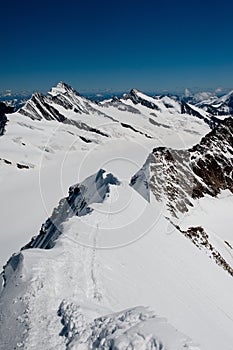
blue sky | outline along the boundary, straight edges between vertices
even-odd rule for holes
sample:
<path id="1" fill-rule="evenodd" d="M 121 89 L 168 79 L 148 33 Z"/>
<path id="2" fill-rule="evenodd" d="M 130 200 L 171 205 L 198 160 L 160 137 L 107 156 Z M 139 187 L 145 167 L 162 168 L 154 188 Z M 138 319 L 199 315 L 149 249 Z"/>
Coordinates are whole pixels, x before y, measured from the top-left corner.
<path id="1" fill-rule="evenodd" d="M 69 83 L 79 90 L 105 89 L 126 90 L 135 87 L 146 91 L 164 89 L 172 90 L 177 88 L 197 86 L 201 88 L 233 87 L 233 47 L 232 43 L 233 25 L 232 17 L 233 5 L 231 0 L 214 1 L 204 0 L 187 1 L 182 0 L 172 1 L 125 0 L 111 1 L 78 0 L 54 1 L 15 0 L 1 3 L 1 17 L 0 21 L 1 39 L 0 70 L 0 89 L 48 89 L 61 80 Z"/>

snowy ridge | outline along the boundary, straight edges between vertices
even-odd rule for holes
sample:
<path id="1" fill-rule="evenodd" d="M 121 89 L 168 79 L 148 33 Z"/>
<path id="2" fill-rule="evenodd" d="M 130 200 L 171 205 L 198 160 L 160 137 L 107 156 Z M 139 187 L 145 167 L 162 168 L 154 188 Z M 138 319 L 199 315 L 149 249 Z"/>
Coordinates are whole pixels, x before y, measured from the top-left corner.
<path id="1" fill-rule="evenodd" d="M 111 174 L 105 174 L 105 170 L 100 169 L 97 174 L 92 175 L 81 183 L 70 187 L 69 190 L 69 196 L 61 200 L 57 208 L 55 208 L 51 216 L 42 226 L 40 233 L 37 237 L 33 238 L 31 242 L 22 249 L 37 248 L 49 249 L 54 246 L 55 242 L 63 230 L 63 225 L 67 220 L 75 215 L 80 216 L 86 215 L 93 210 L 88 205 L 95 203 L 102 203 L 109 192 L 109 185 L 120 185 L 119 181 Z"/>

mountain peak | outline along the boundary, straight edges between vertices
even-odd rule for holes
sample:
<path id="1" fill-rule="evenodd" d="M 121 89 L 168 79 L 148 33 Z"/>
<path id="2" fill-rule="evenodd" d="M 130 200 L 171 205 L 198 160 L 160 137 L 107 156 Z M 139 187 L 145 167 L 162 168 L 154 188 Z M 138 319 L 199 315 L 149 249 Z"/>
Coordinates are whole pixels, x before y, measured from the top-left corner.
<path id="1" fill-rule="evenodd" d="M 130 90 L 130 95 L 136 95 L 141 92 L 141 91 L 135 88 L 134 88 Z"/>
<path id="2" fill-rule="evenodd" d="M 64 82 L 60 81 L 55 87 L 51 87 L 53 88 L 49 91 L 49 94 L 55 96 L 61 94 L 63 94 L 71 92 L 77 94 L 78 94 L 70 85 Z"/>
<path id="3" fill-rule="evenodd" d="M 155 103 L 155 99 L 136 89 L 134 87 L 132 90 L 131 88 L 130 94 L 125 96 L 126 100 L 127 98 L 131 99 L 134 104 L 140 104 L 151 109 L 155 109 L 157 110 L 159 109 L 157 105 Z"/>
<path id="4" fill-rule="evenodd" d="M 58 82 L 59 83 L 55 86 L 58 88 L 62 88 L 67 89 L 68 88 L 72 88 L 70 85 L 62 81 Z"/>

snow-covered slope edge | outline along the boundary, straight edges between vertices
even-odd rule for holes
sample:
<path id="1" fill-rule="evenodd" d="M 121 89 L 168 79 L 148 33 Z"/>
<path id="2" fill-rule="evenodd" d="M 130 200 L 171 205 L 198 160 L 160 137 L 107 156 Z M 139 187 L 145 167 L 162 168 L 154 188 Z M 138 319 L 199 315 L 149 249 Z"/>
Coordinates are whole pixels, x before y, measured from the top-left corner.
<path id="1" fill-rule="evenodd" d="M 188 238 L 200 249 L 205 251 L 209 257 L 226 270 L 229 274 L 233 276 L 232 260 L 229 256 L 229 252 L 225 252 L 221 253 L 216 246 L 217 242 L 213 243 L 212 238 L 201 225 L 194 227 L 190 225 L 187 229 L 182 228 L 182 219 L 184 214 L 197 206 L 197 199 L 208 196 L 211 197 L 217 197 L 222 191 L 227 190 L 233 193 L 233 121 L 231 117 L 226 119 L 214 130 L 201 139 L 200 143 L 187 150 L 174 150 L 164 147 L 155 148 L 149 156 L 145 164 L 131 179 L 131 186 L 146 199 L 149 201 L 151 191 L 157 201 L 162 201 L 168 210 L 167 214 L 168 218 L 183 235 Z M 232 250 L 232 243 L 222 239 L 221 245 L 228 250 Z M 216 198 L 216 206 L 219 200 Z M 178 224 L 180 221 L 181 227 Z"/>
<path id="2" fill-rule="evenodd" d="M 87 350 L 91 349 L 110 350 L 123 350 L 127 349 L 136 350 L 179 350 L 184 349 L 197 350 L 200 348 L 193 345 L 190 339 L 180 333 L 167 323 L 166 319 L 159 317 L 145 307 L 137 307 L 113 314 L 94 319 L 94 322 L 88 322 L 82 312 L 80 307 L 72 303 L 62 302 L 59 313 L 62 318 L 64 326 L 63 331 L 67 339 L 67 349 L 80 349 Z"/>

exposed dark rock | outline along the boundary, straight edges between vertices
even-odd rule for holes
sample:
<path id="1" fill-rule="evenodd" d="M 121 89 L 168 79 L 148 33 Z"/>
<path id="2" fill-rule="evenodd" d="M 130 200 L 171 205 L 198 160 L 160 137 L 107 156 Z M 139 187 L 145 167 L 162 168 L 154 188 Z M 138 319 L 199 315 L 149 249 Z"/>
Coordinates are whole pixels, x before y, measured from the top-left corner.
<path id="1" fill-rule="evenodd" d="M 66 124 L 68 124 L 73 125 L 82 130 L 89 131 L 105 137 L 108 137 L 108 134 L 105 133 L 98 129 L 91 127 L 88 125 L 82 122 L 78 121 L 76 121 L 69 119 L 65 118 L 67 119 L 63 122 Z"/>
<path id="2" fill-rule="evenodd" d="M 4 161 L 4 163 L 11 165 L 12 163 L 12 162 L 6 159 L 0 158 L 0 160 Z"/>
<path id="3" fill-rule="evenodd" d="M 84 138 L 86 137 L 80 136 L 79 136 L 81 140 L 87 143 L 91 143 L 92 141 L 88 139 Z"/>
<path id="4" fill-rule="evenodd" d="M 5 131 L 5 127 L 7 122 L 7 119 L 6 114 L 9 113 L 13 113 L 14 111 L 14 107 L 8 106 L 4 103 L 2 102 L 0 102 L 0 136 L 4 135 Z"/>
<path id="5" fill-rule="evenodd" d="M 224 241 L 227 246 L 231 249 L 233 249 L 231 245 L 228 241 Z"/>
<path id="6" fill-rule="evenodd" d="M 23 108 L 19 110 L 20 113 L 33 119 L 42 120 L 40 119 L 45 118 L 47 120 L 56 120 L 60 122 L 63 122 L 66 118 L 56 109 L 47 102 L 47 98 L 41 94 L 39 93 L 35 93 Z"/>
<path id="7" fill-rule="evenodd" d="M 10 165 L 16 166 L 19 169 L 30 169 L 34 167 L 31 163 L 31 165 L 29 165 L 18 163 L 13 163 L 12 161 L 2 158 L 0 158 L 0 161 L 3 161 L 5 164 Z"/>
<path id="8" fill-rule="evenodd" d="M 29 169 L 31 168 L 27 165 L 22 164 L 18 163 L 16 164 L 17 166 L 17 168 L 22 169 Z"/>
<path id="9" fill-rule="evenodd" d="M 146 137 L 152 139 L 152 138 L 151 136 L 136 129 L 132 126 L 128 124 L 124 123 L 119 123 L 123 126 L 122 127 L 131 129 L 132 130 L 135 132 L 145 136 Z"/>
<path id="10" fill-rule="evenodd" d="M 193 244 L 195 244 L 196 247 L 201 250 L 205 250 L 206 254 L 212 259 L 232 276 L 233 276 L 233 269 L 229 264 L 222 256 L 220 252 L 211 244 L 209 236 L 201 226 L 194 227 L 190 227 L 186 230 L 182 230 L 178 225 L 175 225 L 169 220 L 184 236 L 191 240 Z"/>

